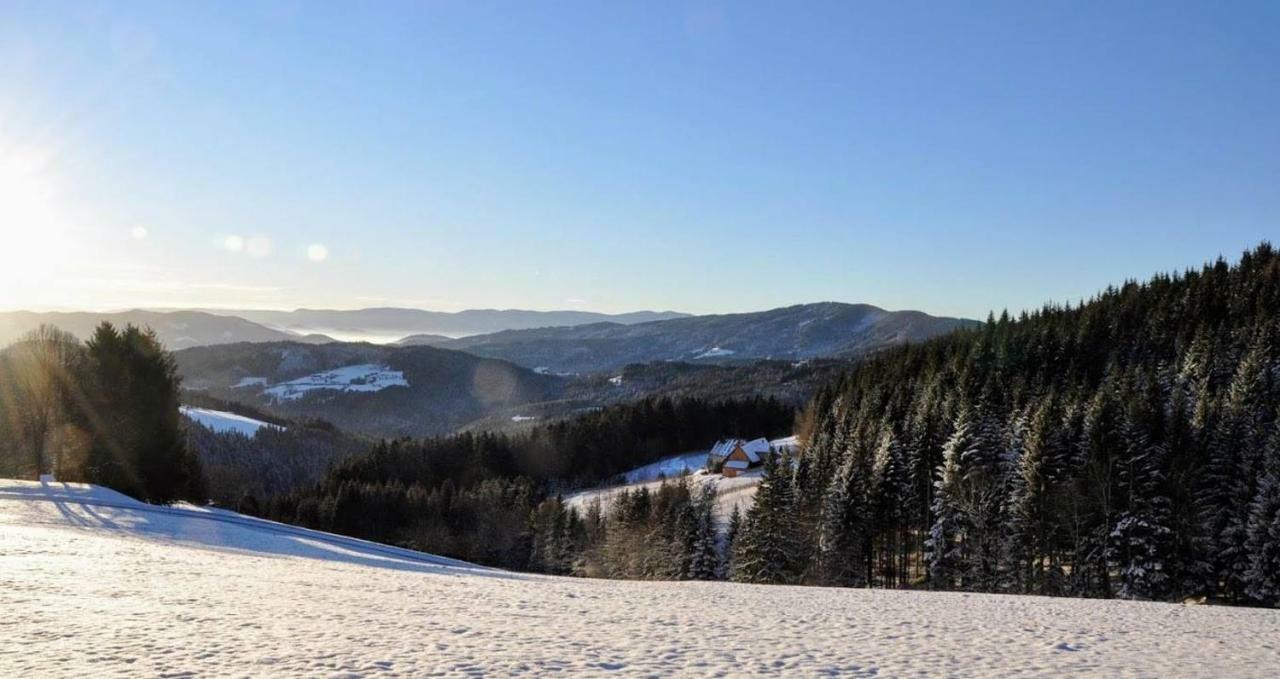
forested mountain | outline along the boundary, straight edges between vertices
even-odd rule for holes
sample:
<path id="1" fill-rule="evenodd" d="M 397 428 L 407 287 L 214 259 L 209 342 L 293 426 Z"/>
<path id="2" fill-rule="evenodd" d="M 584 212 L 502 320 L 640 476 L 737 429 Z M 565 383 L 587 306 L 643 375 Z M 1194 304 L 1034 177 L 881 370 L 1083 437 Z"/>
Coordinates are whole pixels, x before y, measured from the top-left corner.
<path id="1" fill-rule="evenodd" d="M 739 540 L 735 577 L 748 581 L 820 583 L 1170 600 L 1201 596 L 1225 602 L 1280 603 L 1280 345 L 1280 255 L 1264 244 L 1233 265 L 1221 260 L 1196 270 L 1109 289 L 1080 306 L 1050 306 L 1015 318 L 992 318 L 981 328 L 889 351 L 854 366 L 846 376 L 817 393 L 803 424 L 809 447 L 794 467 L 780 465 L 761 489 Z"/>
<path id="2" fill-rule="evenodd" d="M 773 398 L 798 409 L 819 387 L 849 365 L 846 360 L 760 361 L 728 365 L 663 362 L 629 365 L 616 374 L 561 376 L 541 374 L 504 362 L 443 349 L 338 343 L 311 345 L 282 343 L 256 343 L 193 348 L 174 354 L 188 394 L 206 395 L 286 419 L 323 419 L 344 429 L 377 437 L 440 435 L 463 429 L 482 431 L 513 431 L 572 417 L 603 407 L 652 397 L 693 398 L 715 401 L 760 397 Z M 384 367 L 403 374 L 407 387 L 390 386 L 376 391 L 358 391 L 316 390 L 300 398 L 281 398 L 274 386 L 311 375 L 362 364 Z"/>
<path id="3" fill-rule="evenodd" d="M 43 325 L 51 325 L 82 339 L 88 338 L 101 322 L 108 322 L 117 327 L 133 326 L 151 329 L 162 344 L 172 350 L 196 346 L 249 342 L 289 341 L 312 343 L 333 341 L 328 337 L 293 333 L 270 328 L 241 318 L 194 311 L 163 311 L 132 310 L 111 313 L 78 312 L 53 312 L 41 313 L 25 311 L 0 312 L 0 346 L 5 346 Z"/>
<path id="4" fill-rule="evenodd" d="M 454 337 L 511 330 L 555 326 L 571 326 L 601 322 L 628 324 L 682 317 L 686 314 L 669 311 L 645 311 L 617 314 L 608 314 L 573 310 L 549 311 L 475 309 L 456 312 L 443 312 L 390 307 L 347 310 L 300 309 L 290 311 L 254 310 L 208 310 L 212 313 L 237 316 L 254 322 L 300 334 L 322 333 L 345 341 L 365 341 L 390 342 L 414 335 L 435 335 Z"/>
<path id="5" fill-rule="evenodd" d="M 974 323 L 961 319 L 935 317 L 916 311 L 888 311 L 864 304 L 816 303 L 752 313 L 697 316 L 628 325 L 598 323 L 581 326 L 516 330 L 457 339 L 437 346 L 510 361 L 531 368 L 543 367 L 553 372 L 583 373 L 619 369 L 628 364 L 661 361 L 731 362 L 761 359 L 798 360 L 819 357 L 858 357 L 905 342 L 918 342 Z"/>
<path id="6" fill-rule="evenodd" d="M 186 388 L 226 400 L 247 404 L 288 419 L 322 419 L 350 431 L 385 437 L 439 435 L 449 433 L 476 419 L 524 404 L 559 399 L 564 381 L 501 361 L 430 347 L 396 347 L 366 344 L 327 344 L 262 343 L 192 348 L 174 354 Z M 376 384 L 360 373 L 346 378 L 342 369 L 363 368 L 367 372 L 384 369 L 392 378 Z M 318 382 L 342 378 L 342 385 L 288 387 L 288 383 L 310 376 Z M 271 388 L 284 383 L 283 392 Z"/>

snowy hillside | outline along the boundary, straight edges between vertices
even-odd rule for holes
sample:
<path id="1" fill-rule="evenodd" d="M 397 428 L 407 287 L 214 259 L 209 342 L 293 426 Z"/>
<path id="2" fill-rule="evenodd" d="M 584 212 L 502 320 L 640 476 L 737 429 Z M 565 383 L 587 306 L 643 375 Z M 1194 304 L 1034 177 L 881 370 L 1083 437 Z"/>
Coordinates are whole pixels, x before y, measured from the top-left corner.
<path id="1" fill-rule="evenodd" d="M 403 373 L 378 364 L 358 364 L 316 373 L 266 388 L 263 393 L 277 400 L 293 400 L 301 398 L 311 391 L 320 390 L 333 390 L 351 392 L 374 392 L 395 386 L 409 386 Z"/>
<path id="2" fill-rule="evenodd" d="M 706 676 L 732 674 L 795 676 L 836 675 L 1050 676 L 1071 673 L 1091 675 L 1269 677 L 1280 664 L 1280 610 L 945 593 L 752 586 L 723 583 L 660 583 L 570 579 L 512 574 L 207 509 L 150 507 L 93 486 L 0 481 L 0 676 L 179 676 L 202 675 L 305 676 L 540 675 L 552 673 Z"/>
<path id="3" fill-rule="evenodd" d="M 717 494 L 713 513 L 720 523 L 727 522 L 735 506 L 744 514 L 753 503 L 757 487 L 761 479 L 761 471 L 756 469 L 733 478 L 727 478 L 701 470 L 690 473 L 686 478 L 695 492 L 706 484 L 714 487 Z M 656 479 L 581 491 L 565 497 L 565 502 L 580 512 L 585 512 L 591 503 L 598 499 L 602 509 L 607 512 L 612 501 L 625 490 L 635 491 L 643 487 L 652 492 L 657 490 L 664 481 L 655 477 Z M 677 481 L 678 473 L 667 477 L 672 482 Z"/>
<path id="4" fill-rule="evenodd" d="M 183 415 L 215 432 L 222 433 L 233 432 L 252 437 L 263 427 L 274 428 L 284 430 L 281 426 L 229 412 L 188 406 L 181 406 L 180 411 Z"/>

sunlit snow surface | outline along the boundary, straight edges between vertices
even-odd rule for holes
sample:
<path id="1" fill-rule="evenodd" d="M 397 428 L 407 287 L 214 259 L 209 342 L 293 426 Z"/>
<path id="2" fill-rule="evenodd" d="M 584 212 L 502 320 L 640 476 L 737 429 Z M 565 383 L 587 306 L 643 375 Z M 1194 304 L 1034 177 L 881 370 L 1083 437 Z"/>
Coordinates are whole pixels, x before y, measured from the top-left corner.
<path id="1" fill-rule="evenodd" d="M 235 432 L 251 437 L 255 435 L 259 429 L 265 427 L 279 429 L 285 429 L 280 426 L 233 413 L 215 410 L 185 406 L 180 406 L 181 413 L 199 424 L 219 433 Z"/>
<path id="2" fill-rule="evenodd" d="M 333 390 L 353 392 L 375 392 L 392 386 L 409 386 L 403 373 L 377 364 L 359 364 L 313 374 L 264 389 L 263 393 L 278 401 L 298 399 L 315 390 Z"/>
<path id="3" fill-rule="evenodd" d="M 1280 665 L 1280 610 L 943 593 L 587 580 L 508 574 L 210 510 L 146 508 L 116 494 L 90 487 L 0 481 L 0 676 L 542 676 L 554 673 L 690 676 L 1053 676 L 1068 673 L 1102 676 L 1270 677 Z"/>

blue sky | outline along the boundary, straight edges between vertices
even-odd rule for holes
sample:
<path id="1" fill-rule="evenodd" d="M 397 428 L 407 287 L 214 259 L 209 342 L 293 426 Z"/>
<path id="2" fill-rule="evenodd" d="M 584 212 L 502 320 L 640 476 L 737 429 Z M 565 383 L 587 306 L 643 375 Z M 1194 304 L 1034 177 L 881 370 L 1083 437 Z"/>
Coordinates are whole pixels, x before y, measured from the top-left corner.
<path id="1" fill-rule="evenodd" d="M 972 317 L 1087 296 L 1107 284 L 1230 256 L 1280 231 L 1280 3 L 639 3 L 19 2 L 0 3 L 0 186 L 0 307 L 220 306 L 225 307 L 493 307 L 739 311 L 837 299 Z"/>

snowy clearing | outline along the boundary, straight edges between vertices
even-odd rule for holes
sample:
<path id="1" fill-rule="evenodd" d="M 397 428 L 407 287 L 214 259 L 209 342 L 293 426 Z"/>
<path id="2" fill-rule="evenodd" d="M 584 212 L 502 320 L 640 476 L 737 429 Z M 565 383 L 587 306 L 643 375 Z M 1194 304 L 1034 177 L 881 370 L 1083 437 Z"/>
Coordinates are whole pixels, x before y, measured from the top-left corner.
<path id="1" fill-rule="evenodd" d="M 700 359 L 720 357 L 730 356 L 736 353 L 734 350 L 724 349 L 718 346 L 716 346 L 699 353 L 692 358 L 696 359 Z"/>
<path id="2" fill-rule="evenodd" d="M 209 409 L 184 406 L 180 406 L 179 410 L 182 414 L 201 425 L 218 433 L 236 432 L 252 438 L 263 426 L 284 431 L 284 427 L 233 413 Z"/>
<path id="3" fill-rule="evenodd" d="M 656 490 L 665 479 L 674 481 L 687 472 L 688 480 L 695 491 L 706 485 L 714 486 L 717 494 L 713 515 L 722 523 L 727 521 L 735 506 L 744 513 L 753 505 L 756 489 L 763 475 L 758 467 L 733 478 L 725 478 L 720 475 L 705 472 L 709 450 L 676 455 L 630 470 L 624 474 L 624 484 L 577 492 L 564 499 L 581 513 L 594 499 L 599 498 L 602 504 L 602 509 L 606 510 L 614 497 L 624 490 L 635 490 L 645 486 L 651 491 Z M 799 445 L 796 435 L 769 441 L 770 446 L 776 451 L 793 450 Z"/>
<path id="4" fill-rule="evenodd" d="M 374 392 L 396 386 L 410 386 L 403 373 L 378 364 L 360 364 L 312 374 L 273 386 L 264 390 L 264 394 L 280 401 L 298 399 L 315 390 L 335 390 L 349 392 Z"/>
<path id="5" fill-rule="evenodd" d="M 150 507 L 97 487 L 0 481 L 0 673 L 12 676 L 268 675 L 538 675 L 562 671 L 648 675 L 992 675 L 1269 676 L 1280 661 L 1280 611 L 976 594 L 777 587 L 723 583 L 612 582 L 513 574 L 198 507 Z"/>
<path id="6" fill-rule="evenodd" d="M 1049 676 L 1072 673 L 1100 676 L 1273 676 L 1280 659 L 1280 611 L 1255 609 L 947 593 L 753 586 L 724 583 L 667 583 L 584 580 L 513 574 L 208 509 L 149 507 L 102 488 L 0 480 L 0 675 L 11 676 L 422 676 L 538 676 L 550 673 L 705 676 L 743 675 L 870 675 Z"/>
<path id="7" fill-rule="evenodd" d="M 264 377 L 248 376 L 240 379 L 236 384 L 232 385 L 232 389 L 244 388 L 254 386 L 267 386 L 268 380 Z"/>
<path id="8" fill-rule="evenodd" d="M 735 506 L 744 513 L 751 507 L 762 475 L 760 469 L 755 469 L 730 478 L 700 470 L 686 476 L 691 488 L 696 493 L 704 485 L 714 487 L 717 493 L 713 513 L 719 523 L 727 522 Z M 583 513 L 594 500 L 599 499 L 603 511 L 607 512 L 613 500 L 625 490 L 635 491 L 643 487 L 655 492 L 664 482 L 678 482 L 679 474 L 665 478 L 581 491 L 565 497 L 565 503 Z M 702 453 L 704 460 L 707 453 Z"/>
<path id="9" fill-rule="evenodd" d="M 697 451 L 673 456 L 633 469 L 625 474 L 625 483 L 632 484 L 648 481 L 656 480 L 662 477 L 673 478 L 687 472 L 692 473 L 704 468 L 707 463 L 708 451 Z"/>

